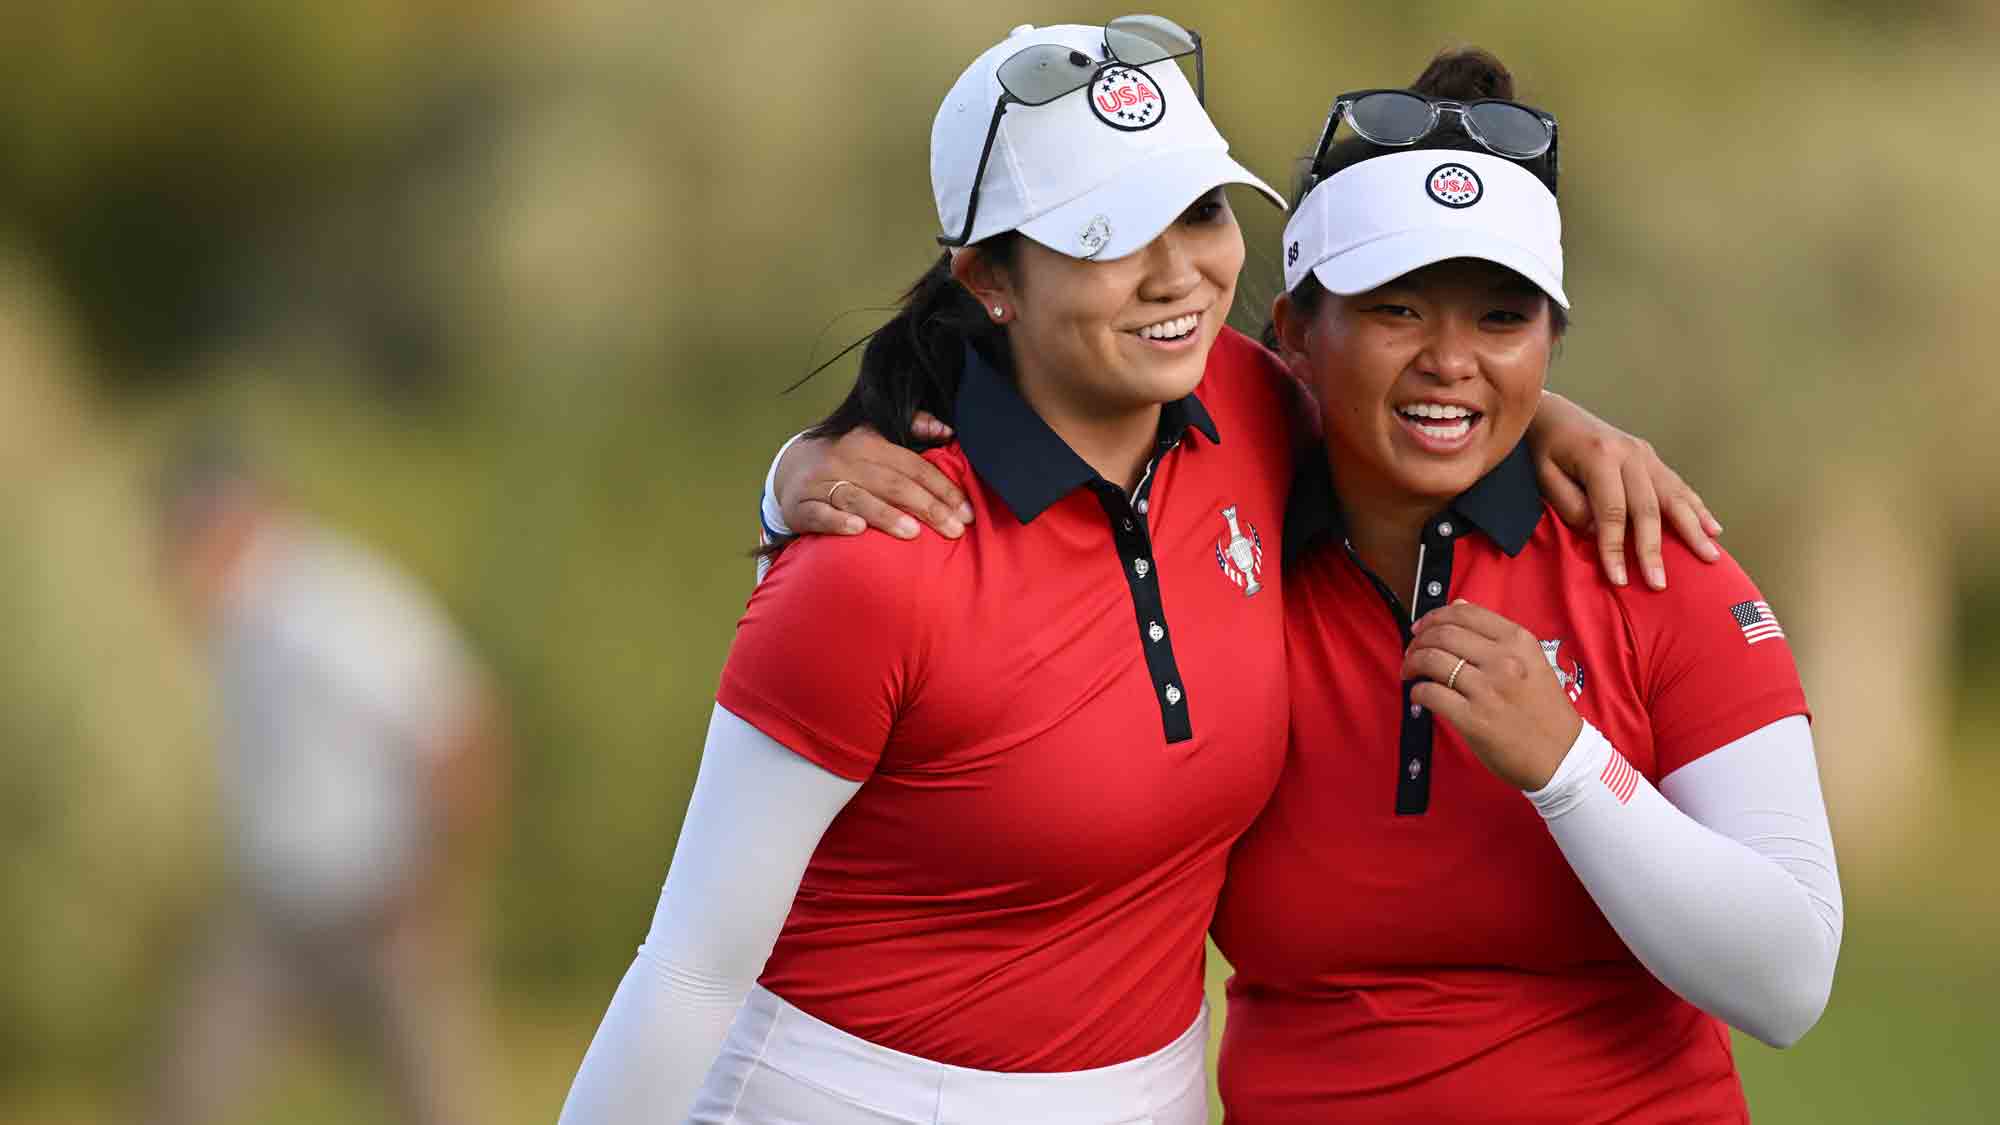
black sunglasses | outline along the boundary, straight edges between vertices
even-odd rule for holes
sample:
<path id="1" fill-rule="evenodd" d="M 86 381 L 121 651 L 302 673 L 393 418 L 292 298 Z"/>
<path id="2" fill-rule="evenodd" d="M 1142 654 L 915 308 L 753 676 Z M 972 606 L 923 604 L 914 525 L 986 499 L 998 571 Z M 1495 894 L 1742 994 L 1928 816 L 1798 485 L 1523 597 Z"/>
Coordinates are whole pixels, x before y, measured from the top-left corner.
<path id="1" fill-rule="evenodd" d="M 1003 90 L 996 102 L 972 184 L 964 226 L 958 236 L 940 235 L 936 241 L 943 247 L 959 247 L 968 244 L 975 221 L 981 184 L 1002 115 L 1011 103 L 1033 108 L 1090 85 L 1104 67 L 1114 64 L 1135 68 L 1192 54 L 1195 58 L 1197 99 L 1205 104 L 1205 78 L 1202 42 L 1199 34 L 1162 16 L 1140 14 L 1115 18 L 1104 26 L 1104 60 L 1092 59 L 1083 52 L 1055 44 L 1039 44 L 1025 48 L 1003 61 L 995 73 Z"/>
<path id="2" fill-rule="evenodd" d="M 1491 153 L 1517 161 L 1533 160 L 1547 153 L 1550 181 L 1558 179 L 1557 120 L 1543 110 L 1517 102 L 1501 99 L 1456 100 L 1436 99 L 1402 89 L 1371 89 L 1341 94 L 1335 101 L 1313 154 L 1301 198 L 1326 177 L 1320 166 L 1342 121 L 1361 138 L 1384 147 L 1410 147 L 1439 128 L 1446 113 L 1456 114 L 1467 136 Z"/>

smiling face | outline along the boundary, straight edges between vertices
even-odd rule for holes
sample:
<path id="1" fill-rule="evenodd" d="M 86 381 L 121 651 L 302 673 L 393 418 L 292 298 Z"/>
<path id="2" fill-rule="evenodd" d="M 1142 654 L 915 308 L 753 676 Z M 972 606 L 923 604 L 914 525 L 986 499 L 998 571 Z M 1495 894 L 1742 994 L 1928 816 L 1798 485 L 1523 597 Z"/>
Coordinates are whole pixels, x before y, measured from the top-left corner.
<path id="1" fill-rule="evenodd" d="M 1555 335 L 1548 297 L 1512 270 L 1482 260 L 1453 259 L 1417 270 L 1354 297 L 1325 294 L 1309 314 L 1281 296 L 1277 317 L 1287 360 L 1311 380 L 1319 398 L 1332 467 L 1343 496 L 1395 504 L 1442 506 L 1491 471 L 1521 440 L 1537 408 Z"/>
<path id="2" fill-rule="evenodd" d="M 1068 257 L 1024 237 L 1011 270 L 998 274 L 973 268 L 961 276 L 986 305 L 1005 308 L 1011 349 L 1022 394 L 1048 419 L 1109 420 L 1187 396 L 1200 380 L 1209 350 L 1227 319 L 1245 252 L 1241 232 L 1220 188 L 1201 197 L 1145 248 L 1113 261 L 1091 261 Z"/>

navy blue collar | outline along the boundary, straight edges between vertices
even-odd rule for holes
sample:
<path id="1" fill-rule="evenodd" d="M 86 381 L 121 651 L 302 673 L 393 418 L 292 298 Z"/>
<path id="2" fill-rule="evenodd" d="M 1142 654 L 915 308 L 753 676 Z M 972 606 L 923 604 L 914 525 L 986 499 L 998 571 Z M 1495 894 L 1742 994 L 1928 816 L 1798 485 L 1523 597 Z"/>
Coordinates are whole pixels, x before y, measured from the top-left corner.
<path id="1" fill-rule="evenodd" d="M 1024 400 L 1012 380 L 994 369 L 977 350 L 968 345 L 954 413 L 957 437 L 973 469 L 1024 525 L 1070 493 L 1100 478 Z M 1194 394 L 1163 405 L 1159 427 L 1159 453 L 1173 447 L 1192 426 L 1214 443 L 1221 442 L 1213 418 Z"/>
<path id="2" fill-rule="evenodd" d="M 1544 513 L 1529 449 L 1523 440 L 1492 470 L 1451 502 L 1448 508 L 1485 534 L 1510 557 L 1517 556 L 1525 547 Z M 1345 521 L 1323 447 L 1315 447 L 1303 455 L 1296 469 L 1287 509 L 1284 540 L 1287 565 L 1303 554 L 1314 540 L 1324 536 L 1346 537 Z"/>

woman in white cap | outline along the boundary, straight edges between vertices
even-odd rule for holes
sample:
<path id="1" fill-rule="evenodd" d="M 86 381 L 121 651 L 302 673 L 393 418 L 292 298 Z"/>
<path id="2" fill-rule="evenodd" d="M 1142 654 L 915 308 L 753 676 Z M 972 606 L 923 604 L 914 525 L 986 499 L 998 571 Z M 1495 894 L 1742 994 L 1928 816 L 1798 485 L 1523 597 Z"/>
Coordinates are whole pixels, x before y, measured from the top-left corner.
<path id="1" fill-rule="evenodd" d="M 1748 1121 L 1725 1022 L 1777 1047 L 1792 1044 L 1816 1021 L 1828 998 L 1841 932 L 1841 897 L 1802 688 L 1779 620 L 1735 561 L 1690 568 L 1678 543 L 1666 544 L 1678 578 L 1666 592 L 1620 588 L 1601 576 L 1591 545 L 1547 510 L 1521 442 L 1566 320 L 1554 118 L 1512 100 L 1512 79 L 1492 55 L 1470 49 L 1441 55 L 1411 89 L 1360 91 L 1337 99 L 1285 235 L 1286 291 L 1274 304 L 1275 341 L 1286 363 L 1315 389 L 1328 443 L 1293 488 L 1285 535 L 1292 750 L 1272 802 L 1235 849 L 1213 933 L 1235 969 L 1219 1080 L 1230 1121 L 1244 1125 L 1338 1121 Z"/>
<path id="2" fill-rule="evenodd" d="M 1287 705 L 1280 603 L 1275 539 L 1291 471 L 1285 372 L 1265 350 L 1224 329 L 1244 251 L 1221 186 L 1236 183 L 1279 198 L 1232 160 L 1201 105 L 1199 40 L 1166 20 L 1139 16 L 1100 27 L 1021 28 L 966 69 L 936 114 L 932 176 L 947 251 L 868 347 L 855 391 L 828 425 L 904 431 L 916 409 L 959 419 L 959 442 L 927 455 L 979 515 L 981 534 L 909 544 L 883 536 L 812 538 L 782 552 L 750 602 L 724 671 L 694 792 L 649 935 L 613 1000 L 568 1096 L 563 1122 L 1039 1122 L 1192 1124 L 1206 1119 L 1203 941 L 1231 845 L 1266 801 L 1282 763 Z"/>

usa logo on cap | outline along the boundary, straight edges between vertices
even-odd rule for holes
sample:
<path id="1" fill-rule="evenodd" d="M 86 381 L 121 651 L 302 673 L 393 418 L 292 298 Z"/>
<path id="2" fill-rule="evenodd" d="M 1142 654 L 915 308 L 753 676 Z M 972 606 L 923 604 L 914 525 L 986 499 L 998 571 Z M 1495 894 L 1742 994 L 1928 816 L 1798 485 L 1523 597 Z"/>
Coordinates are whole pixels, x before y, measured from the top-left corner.
<path id="1" fill-rule="evenodd" d="M 1104 123 L 1122 131 L 1139 131 L 1156 125 L 1164 116 L 1164 97 L 1158 86 L 1142 71 L 1118 65 L 1110 65 L 1099 72 L 1091 87 L 1089 100 L 1093 113 Z"/>
<path id="2" fill-rule="evenodd" d="M 1426 188 L 1431 198 L 1444 206 L 1456 209 L 1469 207 L 1478 202 L 1483 193 L 1483 185 L 1476 173 L 1464 165 L 1449 163 L 1436 167 L 1427 175 Z"/>

